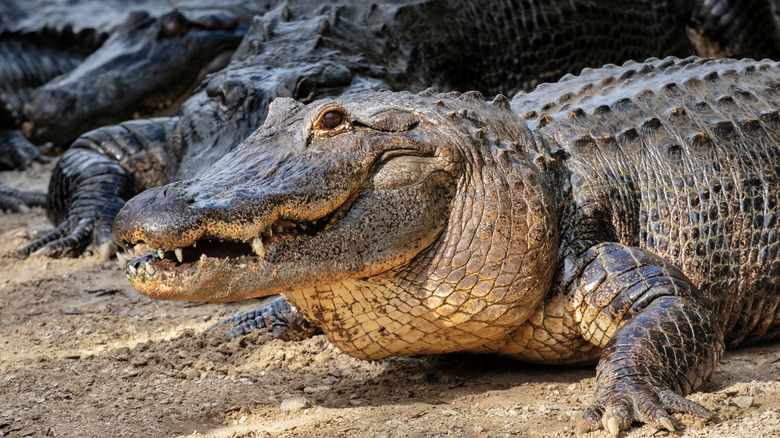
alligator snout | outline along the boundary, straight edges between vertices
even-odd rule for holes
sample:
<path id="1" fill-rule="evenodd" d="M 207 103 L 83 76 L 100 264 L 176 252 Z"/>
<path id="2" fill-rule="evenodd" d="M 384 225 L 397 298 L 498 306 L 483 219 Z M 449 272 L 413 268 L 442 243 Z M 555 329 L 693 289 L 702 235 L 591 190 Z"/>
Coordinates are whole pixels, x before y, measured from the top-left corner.
<path id="1" fill-rule="evenodd" d="M 162 187 L 152 188 L 129 200 L 117 216 L 113 228 L 115 240 L 121 245 L 125 245 L 129 242 L 138 242 L 142 241 L 156 248 L 174 248 L 182 245 L 181 241 L 188 241 L 199 219 L 199 214 L 190 208 L 195 201 L 186 190 L 175 185 L 170 185 Z M 143 237 L 139 234 L 143 229 Z"/>
<path id="2" fill-rule="evenodd" d="M 60 88 L 48 89 L 43 88 L 36 91 L 29 102 L 25 105 L 24 114 L 28 120 L 24 125 L 23 129 L 26 136 L 35 143 L 40 143 L 56 140 L 55 135 L 67 125 L 68 114 L 73 112 L 77 103 L 77 97 L 68 90 Z"/>

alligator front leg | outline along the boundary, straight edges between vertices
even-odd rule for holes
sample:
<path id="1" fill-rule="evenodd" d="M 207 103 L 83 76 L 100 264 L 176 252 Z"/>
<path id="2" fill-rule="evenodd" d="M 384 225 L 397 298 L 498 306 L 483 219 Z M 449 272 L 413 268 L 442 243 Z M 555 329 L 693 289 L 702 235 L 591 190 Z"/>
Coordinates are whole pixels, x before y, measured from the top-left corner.
<path id="1" fill-rule="evenodd" d="M 146 188 L 161 184 L 166 155 L 164 148 L 166 136 L 175 128 L 176 119 L 161 118 L 132 121 L 91 131 L 80 137 L 59 161 L 50 181 L 46 205 L 48 217 L 57 227 L 18 251 L 18 256 L 25 257 L 35 251 L 51 257 L 79 256 L 89 244 L 93 244 L 104 259 L 114 253 L 116 248 L 111 235 L 112 222 L 127 199 Z"/>
<path id="2" fill-rule="evenodd" d="M 280 296 L 269 304 L 262 305 L 248 312 L 219 322 L 208 329 L 227 324 L 236 324 L 225 334 L 229 340 L 246 334 L 258 328 L 266 328 L 271 330 L 275 339 L 280 339 L 284 341 L 300 340 L 308 338 L 317 333 L 319 329 L 311 325 L 300 313 L 296 308 L 292 306 Z"/>
<path id="3" fill-rule="evenodd" d="M 604 349 L 597 370 L 597 387 L 594 401 L 587 410 L 579 429 L 584 432 L 604 426 L 613 436 L 629 428 L 634 421 L 649 423 L 673 431 L 674 427 L 668 412 L 682 412 L 708 417 L 712 415 L 709 410 L 682 397 L 700 388 L 710 377 L 724 349 L 723 336 L 713 314 L 699 302 L 698 290 L 683 273 L 652 253 L 633 247 L 609 243 L 592 247 L 581 258 L 583 269 L 570 288 L 571 306 L 583 337 Z"/>
<path id="4" fill-rule="evenodd" d="M 0 129 L 0 170 L 26 169 L 32 162 L 46 163 L 51 161 L 51 158 L 41 154 L 38 148 L 27 140 L 19 130 L 6 130 Z M 0 116 L 5 116 L 1 112 Z"/>

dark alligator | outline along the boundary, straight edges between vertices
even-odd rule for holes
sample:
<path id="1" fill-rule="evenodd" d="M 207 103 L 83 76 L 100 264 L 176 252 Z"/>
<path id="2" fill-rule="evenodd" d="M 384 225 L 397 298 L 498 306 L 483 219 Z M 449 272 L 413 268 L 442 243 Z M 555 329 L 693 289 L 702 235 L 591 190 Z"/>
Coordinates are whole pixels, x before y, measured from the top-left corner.
<path id="1" fill-rule="evenodd" d="M 91 129 L 133 118 L 172 114 L 204 74 L 223 68 L 245 33 L 253 15 L 267 11 L 272 0 L 245 1 L 227 0 L 212 2 L 178 0 L 174 2 L 152 1 L 128 3 L 123 1 L 97 2 L 93 1 L 13 4 L 4 11 L 12 17 L 0 30 L 0 87 L 3 91 L 1 127 L 5 134 L 0 139 L 3 152 L 0 167 L 7 168 L 25 166 L 37 151 L 16 130 L 26 118 L 25 129 L 28 138 L 37 144 L 54 143 L 56 151 L 65 147 L 79 135 Z"/>
<path id="2" fill-rule="evenodd" d="M 780 262 L 777 213 L 780 184 L 780 65 L 776 62 L 666 58 L 589 70 L 509 100 L 499 94 L 489 105 L 478 92 L 459 94 L 368 92 L 302 104 L 290 99 L 276 99 L 262 128 L 197 177 L 148 190 L 128 201 L 115 220 L 114 237 L 123 248 L 143 243 L 158 250 L 128 261 L 128 276 L 135 289 L 154 298 L 223 302 L 280 293 L 291 305 L 280 302 L 262 314 L 284 338 L 307 336 L 317 326 L 345 353 L 360 358 L 455 352 L 495 353 L 534 363 L 581 364 L 598 360 L 596 394 L 580 425 L 581 432 L 604 426 L 614 436 L 638 420 L 674 431 L 671 411 L 711 416 L 710 411 L 684 398 L 709 380 L 724 348 L 777 338 L 780 328 Z"/>
<path id="3" fill-rule="evenodd" d="M 22 110 L 34 89 L 59 75 L 72 69 L 86 57 L 100 46 L 114 28 L 121 24 L 122 18 L 117 12 L 118 2 L 83 2 L 66 6 L 64 2 L 20 1 L 4 0 L 0 3 L 0 169 L 26 167 L 31 161 L 40 157 L 36 148 L 25 139 L 18 130 L 23 120 Z"/>
<path id="4" fill-rule="evenodd" d="M 375 69 L 370 75 L 381 80 L 382 86 L 395 89 L 422 89 L 432 84 L 448 89 L 456 86 L 479 87 L 493 92 L 510 90 L 562 75 L 565 71 L 614 59 L 642 58 L 658 53 L 687 54 L 692 50 L 684 30 L 684 20 L 680 20 L 679 8 L 672 0 L 652 3 L 642 0 L 623 1 L 618 12 L 610 2 L 564 2 L 558 7 L 553 3 L 540 8 L 523 1 L 510 2 L 511 8 L 504 2 L 482 2 L 480 8 L 458 0 L 418 0 L 414 1 L 390 1 L 374 4 L 359 2 L 341 2 L 352 31 L 343 25 L 330 39 L 331 43 L 306 59 L 316 66 L 318 56 L 328 57 L 332 48 L 354 55 L 361 54 L 368 62 L 363 68 Z M 242 125 L 215 148 L 211 131 L 225 117 L 217 104 L 198 108 L 204 98 L 202 94 L 182 110 L 188 126 L 177 128 L 194 156 L 183 156 L 171 140 L 180 136 L 164 136 L 168 179 L 194 176 L 196 157 L 205 154 L 214 159 L 224 154 L 229 145 L 235 145 L 260 124 L 265 116 L 265 108 L 237 107 L 230 111 L 260 111 L 256 114 L 234 117 Z M 91 202 L 91 214 L 79 207 L 68 213 L 72 193 L 86 190 L 62 186 L 58 176 L 53 182 L 49 195 L 49 213 L 59 226 L 57 232 L 27 247 L 24 253 L 71 234 L 81 219 L 101 217 L 108 223 L 115 213 L 113 206 L 100 213 L 100 203 Z M 262 74 L 267 65 L 277 68 L 281 65 L 269 55 L 244 58 L 232 67 L 238 88 L 258 88 L 241 75 Z M 324 10 L 308 1 L 281 2 L 275 9 L 285 11 L 277 21 L 296 23 Z M 82 139 L 76 145 L 107 153 L 110 158 L 101 158 L 98 162 L 123 160 L 122 155 L 133 155 L 135 145 L 83 146 L 90 140 Z M 40 93 L 55 116 L 62 106 L 58 96 L 71 96 L 63 87 L 48 85 Z M 266 77 L 263 83 L 273 96 L 279 81 L 290 81 L 285 75 L 307 76 L 308 68 L 298 62 L 292 71 L 275 70 L 282 76 L 276 79 Z M 81 253 L 87 233 L 80 232 L 81 239 L 69 241 L 65 250 L 47 251 L 51 255 Z M 86 167 L 69 155 L 62 161 L 56 174 L 79 172 Z M 17 193 L 10 193 L 7 202 L 0 198 L 0 206 L 18 208 L 27 202 Z M 124 197 L 163 181 L 141 179 L 145 184 L 133 183 L 131 189 L 121 189 Z M 647 23 L 648 14 L 656 18 L 642 38 L 635 38 L 634 28 Z M 319 84 L 319 95 L 342 93 L 344 88 Z M 604 16 L 622 19 L 623 25 L 604 29 Z M 271 34 L 267 29 L 255 29 L 248 39 L 261 40 Z M 285 58 L 296 49 L 297 40 L 291 39 L 287 48 L 276 48 Z M 339 15 L 339 6 L 332 5 L 330 23 Z M 304 90 L 316 81 L 301 81 Z M 625 44 L 613 44 L 615 38 L 625 40 Z M 83 170 L 93 175 L 103 170 Z M 105 242 L 104 237 L 95 237 L 94 242 Z M 328 74 L 344 75 L 343 69 Z M 479 53 L 479 62 L 472 58 Z M 131 166 L 126 165 L 133 179 Z M 67 88 L 80 89 L 77 84 Z M 113 98 L 99 100 L 115 102 Z M 61 169 L 67 165 L 75 169 Z"/>
<path id="5" fill-rule="evenodd" d="M 258 1 L 223 0 L 219 1 L 183 1 L 162 3 L 153 8 L 141 9 L 129 13 L 125 22 L 102 45 L 99 50 L 89 56 L 72 71 L 44 85 L 33 92 L 24 110 L 27 121 L 24 125 L 25 135 L 36 144 L 52 142 L 58 145 L 66 145 L 88 130 L 134 118 L 172 115 L 205 74 L 219 70 L 224 67 L 245 34 L 254 15 L 266 12 L 272 0 Z"/>

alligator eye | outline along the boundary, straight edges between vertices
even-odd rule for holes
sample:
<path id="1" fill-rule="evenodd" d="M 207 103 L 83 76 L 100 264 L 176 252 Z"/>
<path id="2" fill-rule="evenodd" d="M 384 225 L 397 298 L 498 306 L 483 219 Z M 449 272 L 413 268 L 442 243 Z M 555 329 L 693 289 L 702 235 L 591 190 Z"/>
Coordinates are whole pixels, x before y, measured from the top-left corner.
<path id="1" fill-rule="evenodd" d="M 168 38 L 181 36 L 187 33 L 188 29 L 188 23 L 185 17 L 177 11 L 175 11 L 161 18 L 161 25 L 159 33 L 160 37 Z"/>
<path id="2" fill-rule="evenodd" d="M 324 138 L 334 136 L 351 130 L 352 128 L 349 118 L 345 109 L 341 107 L 332 107 L 328 108 L 324 108 L 312 126 L 312 134 L 316 137 Z"/>
<path id="3" fill-rule="evenodd" d="M 342 123 L 344 119 L 344 115 L 342 111 L 333 109 L 329 111 L 322 115 L 320 122 L 320 126 L 325 129 L 334 129 Z"/>

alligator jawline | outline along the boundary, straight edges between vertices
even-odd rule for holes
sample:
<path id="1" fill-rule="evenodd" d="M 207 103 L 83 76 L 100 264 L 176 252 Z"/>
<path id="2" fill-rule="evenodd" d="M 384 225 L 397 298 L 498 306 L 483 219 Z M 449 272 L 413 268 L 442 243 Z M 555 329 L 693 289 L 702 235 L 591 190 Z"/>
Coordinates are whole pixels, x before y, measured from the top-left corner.
<path id="1" fill-rule="evenodd" d="M 198 262 L 205 258 L 218 259 L 230 263 L 256 263 L 262 261 L 262 257 L 257 254 L 250 243 L 223 239 L 215 239 L 206 238 L 198 240 L 192 245 L 171 250 L 156 249 L 128 260 L 122 255 L 118 255 L 120 262 L 124 262 L 127 269 L 127 275 L 132 280 L 156 278 L 163 281 L 196 268 Z M 279 219 L 260 236 L 264 249 L 282 239 L 292 236 L 314 235 L 326 227 L 330 222 L 332 214 L 323 218 L 309 222 L 295 222 L 284 219 Z"/>

